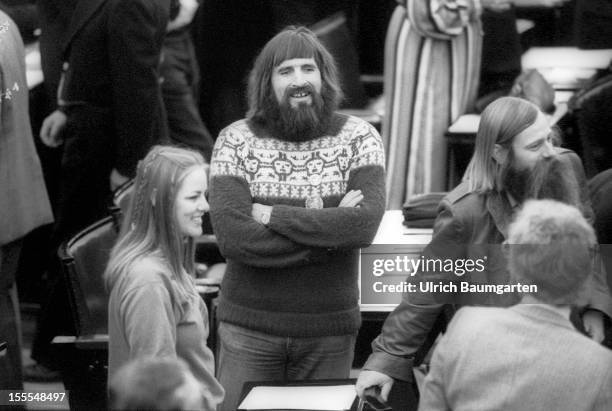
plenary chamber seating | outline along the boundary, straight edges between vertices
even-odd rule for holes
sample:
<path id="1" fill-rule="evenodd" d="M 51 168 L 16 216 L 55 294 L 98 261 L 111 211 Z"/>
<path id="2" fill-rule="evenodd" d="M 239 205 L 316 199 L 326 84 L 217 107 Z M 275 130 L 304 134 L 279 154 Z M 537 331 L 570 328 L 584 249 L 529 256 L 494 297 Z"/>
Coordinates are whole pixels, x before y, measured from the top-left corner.
<path id="1" fill-rule="evenodd" d="M 108 297 L 103 281 L 103 274 L 107 264 L 111 250 L 118 236 L 114 220 L 110 215 L 86 228 L 60 247 L 59 253 L 71 306 L 76 332 L 76 336 L 59 336 L 54 339 L 53 344 L 61 360 L 61 372 L 65 387 L 69 392 L 70 409 L 87 409 L 91 410 L 106 409 L 106 398 L 108 343 L 107 315 Z"/>

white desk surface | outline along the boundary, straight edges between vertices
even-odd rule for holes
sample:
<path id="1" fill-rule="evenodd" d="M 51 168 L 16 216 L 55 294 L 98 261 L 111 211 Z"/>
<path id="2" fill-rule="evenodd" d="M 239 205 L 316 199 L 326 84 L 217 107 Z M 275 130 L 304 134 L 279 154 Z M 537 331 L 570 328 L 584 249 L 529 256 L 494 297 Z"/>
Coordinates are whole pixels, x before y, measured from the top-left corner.
<path id="1" fill-rule="evenodd" d="M 612 49 L 588 50 L 584 50 L 573 47 L 532 47 L 522 55 L 522 63 L 523 69 L 558 68 L 585 69 L 602 69 L 608 67 L 612 59 Z"/>
<path id="2" fill-rule="evenodd" d="M 556 89 L 568 89 L 572 90 L 580 88 L 583 83 L 595 74 L 596 70 L 606 68 L 611 65 L 612 57 L 612 49 L 590 50 L 584 50 L 573 47 L 533 47 L 523 54 L 522 59 L 522 65 L 523 69 L 537 69 L 544 77 Z"/>
<path id="3" fill-rule="evenodd" d="M 384 215 L 376 235 L 372 244 L 373 246 L 382 245 L 413 245 L 423 247 L 431 241 L 433 229 L 424 229 L 408 228 L 402 224 L 404 219 L 402 210 L 387 210 Z M 360 303 L 360 312 L 390 312 L 396 307 L 397 303 L 389 304 L 364 304 Z M 397 298 L 402 297 L 398 293 Z"/>
<path id="4" fill-rule="evenodd" d="M 425 229 L 409 228 L 403 225 L 404 218 L 401 210 L 387 210 L 384 215 L 372 244 L 399 244 L 403 245 L 408 244 L 428 244 L 431 240 L 433 230 L 429 228 Z"/>

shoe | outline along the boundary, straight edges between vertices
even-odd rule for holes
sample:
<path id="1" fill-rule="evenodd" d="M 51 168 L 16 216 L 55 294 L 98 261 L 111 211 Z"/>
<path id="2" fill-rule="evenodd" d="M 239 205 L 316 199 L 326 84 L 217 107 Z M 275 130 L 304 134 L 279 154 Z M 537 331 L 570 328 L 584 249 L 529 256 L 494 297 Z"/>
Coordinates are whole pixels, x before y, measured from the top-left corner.
<path id="1" fill-rule="evenodd" d="M 61 376 L 59 372 L 60 371 L 52 370 L 41 364 L 33 363 L 23 368 L 23 380 L 29 382 L 50 382 L 61 381 Z"/>

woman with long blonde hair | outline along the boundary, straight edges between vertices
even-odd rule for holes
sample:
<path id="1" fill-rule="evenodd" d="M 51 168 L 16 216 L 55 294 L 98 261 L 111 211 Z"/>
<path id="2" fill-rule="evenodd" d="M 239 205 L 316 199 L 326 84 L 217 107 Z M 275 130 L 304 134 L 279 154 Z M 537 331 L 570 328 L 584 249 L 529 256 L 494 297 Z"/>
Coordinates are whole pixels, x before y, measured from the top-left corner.
<path id="1" fill-rule="evenodd" d="M 109 380 L 119 367 L 133 359 L 156 357 L 181 357 L 189 366 L 190 370 L 210 395 L 213 405 L 223 400 L 224 390 L 214 378 L 214 359 L 211 351 L 206 345 L 209 329 L 207 308 L 194 287 L 194 238 L 202 234 L 202 216 L 209 210 L 206 198 L 207 180 L 204 160 L 198 152 L 173 147 L 155 146 L 138 165 L 134 194 L 117 243 L 112 251 L 105 278 L 110 295 L 109 306 Z"/>

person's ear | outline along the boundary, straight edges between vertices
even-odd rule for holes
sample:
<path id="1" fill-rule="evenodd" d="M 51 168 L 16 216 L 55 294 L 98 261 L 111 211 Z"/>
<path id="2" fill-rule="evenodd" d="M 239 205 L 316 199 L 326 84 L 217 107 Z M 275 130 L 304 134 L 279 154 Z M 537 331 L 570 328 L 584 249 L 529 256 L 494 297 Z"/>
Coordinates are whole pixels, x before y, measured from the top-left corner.
<path id="1" fill-rule="evenodd" d="M 158 189 L 154 188 L 151 193 L 151 195 L 150 200 L 153 207 L 155 207 L 156 203 L 156 198 L 157 190 Z"/>
<path id="2" fill-rule="evenodd" d="M 495 144 L 494 146 L 493 155 L 494 160 L 499 164 L 504 164 L 507 158 L 509 150 L 499 144 Z"/>

